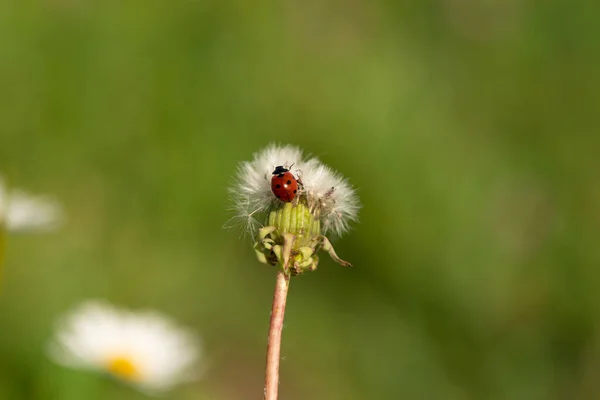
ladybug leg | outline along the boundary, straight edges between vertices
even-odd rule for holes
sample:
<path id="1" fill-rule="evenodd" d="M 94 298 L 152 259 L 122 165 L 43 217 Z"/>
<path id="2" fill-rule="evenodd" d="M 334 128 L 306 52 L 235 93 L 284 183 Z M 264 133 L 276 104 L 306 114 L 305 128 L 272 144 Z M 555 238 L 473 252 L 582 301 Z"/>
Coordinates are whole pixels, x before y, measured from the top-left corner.
<path id="1" fill-rule="evenodd" d="M 298 178 L 296 180 L 298 184 L 298 192 L 293 201 L 294 201 L 294 204 L 298 204 L 300 202 L 300 198 L 304 192 L 304 186 L 302 180 L 300 176 L 298 176 Z"/>
<path id="2" fill-rule="evenodd" d="M 302 171 L 299 169 L 297 169 L 296 172 L 296 180 L 297 180 L 299 184 L 303 186 L 302 181 Z"/>
<path id="3" fill-rule="evenodd" d="M 328 253 L 333 260 L 344 267 L 348 267 L 353 265 L 352 264 L 346 261 L 345 261 L 338 257 L 332 245 L 325 235 L 321 235 L 319 241 L 320 239 L 320 242 L 319 247 L 324 250 L 328 252 Z"/>

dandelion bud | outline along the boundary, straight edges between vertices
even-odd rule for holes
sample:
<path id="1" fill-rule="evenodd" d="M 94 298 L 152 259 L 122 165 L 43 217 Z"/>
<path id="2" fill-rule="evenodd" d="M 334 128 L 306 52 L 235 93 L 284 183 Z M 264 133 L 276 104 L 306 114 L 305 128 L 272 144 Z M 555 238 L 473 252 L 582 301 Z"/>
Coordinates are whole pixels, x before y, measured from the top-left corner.
<path id="1" fill-rule="evenodd" d="M 321 249 L 326 250 L 335 261 L 346 267 L 351 264 L 338 258 L 325 234 L 329 233 L 340 236 L 349 229 L 349 223 L 356 220 L 360 206 L 354 190 L 342 176 L 335 172 L 315 158 L 303 159 L 301 150 L 292 146 L 270 145 L 264 150 L 254 155 L 253 161 L 240 164 L 235 184 L 230 190 L 236 214 L 226 226 L 232 227 L 241 225 L 242 231 L 255 238 L 254 248 L 260 262 L 276 265 L 293 275 L 317 268 L 318 258 L 315 253 Z"/>
<path id="2" fill-rule="evenodd" d="M 286 233 L 292 233 L 295 237 L 295 247 L 299 247 L 307 245 L 313 240 L 321 235 L 320 223 L 320 219 L 315 217 L 310 211 L 308 207 L 302 203 L 294 204 L 290 202 L 278 204 L 278 207 L 269 212 L 267 220 L 267 226 L 272 226 L 277 229 L 272 233 L 272 238 L 277 242 L 282 240 L 281 236 Z"/>

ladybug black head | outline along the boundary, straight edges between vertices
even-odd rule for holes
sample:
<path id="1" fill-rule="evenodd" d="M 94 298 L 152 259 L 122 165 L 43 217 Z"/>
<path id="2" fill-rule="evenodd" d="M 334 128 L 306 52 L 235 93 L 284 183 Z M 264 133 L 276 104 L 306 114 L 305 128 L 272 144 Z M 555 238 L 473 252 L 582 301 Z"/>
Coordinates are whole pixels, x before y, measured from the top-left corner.
<path id="1" fill-rule="evenodd" d="M 289 171 L 289 170 L 282 166 L 277 166 L 273 172 L 272 174 L 275 175 L 279 175 Z"/>

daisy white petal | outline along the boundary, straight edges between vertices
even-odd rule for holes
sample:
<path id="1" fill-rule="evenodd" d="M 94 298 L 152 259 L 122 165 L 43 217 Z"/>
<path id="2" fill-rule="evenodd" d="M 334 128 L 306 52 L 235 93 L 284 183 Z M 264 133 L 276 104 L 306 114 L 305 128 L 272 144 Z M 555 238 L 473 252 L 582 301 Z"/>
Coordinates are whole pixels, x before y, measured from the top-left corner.
<path id="1" fill-rule="evenodd" d="M 48 355 L 57 363 L 65 366 L 108 373 L 121 380 L 145 392 L 158 393 L 163 392 L 183 382 L 197 378 L 201 356 L 198 338 L 186 329 L 180 327 L 162 314 L 148 311 L 136 312 L 120 309 L 100 301 L 88 301 L 78 306 L 60 320 L 55 335 L 48 348 Z"/>

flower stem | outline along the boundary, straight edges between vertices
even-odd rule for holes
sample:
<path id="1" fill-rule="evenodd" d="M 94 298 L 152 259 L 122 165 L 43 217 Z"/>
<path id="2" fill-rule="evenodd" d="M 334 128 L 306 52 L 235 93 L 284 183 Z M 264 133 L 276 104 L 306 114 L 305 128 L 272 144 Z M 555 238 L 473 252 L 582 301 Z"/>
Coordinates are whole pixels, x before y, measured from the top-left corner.
<path id="1" fill-rule="evenodd" d="M 289 287 L 290 277 L 285 269 L 279 269 L 277 276 L 272 308 L 270 322 L 270 326 L 268 338 L 266 369 L 264 395 L 264 400 L 277 400 L 278 396 L 280 351 L 281 345 L 282 332 L 287 295 Z"/>

